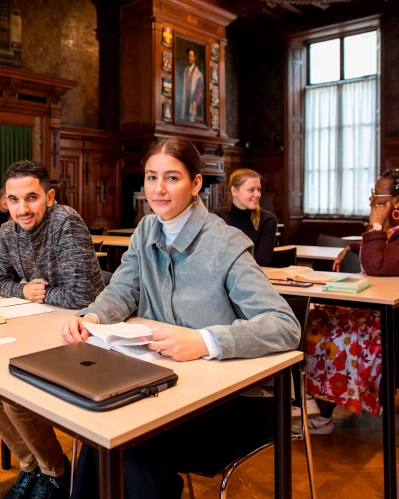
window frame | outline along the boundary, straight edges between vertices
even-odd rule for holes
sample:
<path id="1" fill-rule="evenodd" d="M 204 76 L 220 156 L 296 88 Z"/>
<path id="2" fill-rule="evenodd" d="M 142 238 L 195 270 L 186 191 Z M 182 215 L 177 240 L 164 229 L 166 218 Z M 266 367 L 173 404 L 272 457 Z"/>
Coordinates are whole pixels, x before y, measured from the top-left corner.
<path id="1" fill-rule="evenodd" d="M 360 77 L 345 79 L 344 76 L 344 45 L 343 40 L 348 37 L 361 34 L 376 31 L 378 34 L 378 27 L 371 27 L 367 28 L 365 27 L 360 29 L 354 29 L 353 31 L 345 32 L 338 34 L 331 34 L 325 37 L 321 37 L 319 38 L 306 40 L 304 43 L 306 47 L 306 86 L 313 87 L 331 84 L 337 84 L 341 82 L 349 82 L 374 77 L 378 77 L 378 72 L 374 75 L 367 75 Z M 339 39 L 340 43 L 340 79 L 335 81 L 313 84 L 310 83 L 310 46 L 313 44 L 332 40 Z"/>

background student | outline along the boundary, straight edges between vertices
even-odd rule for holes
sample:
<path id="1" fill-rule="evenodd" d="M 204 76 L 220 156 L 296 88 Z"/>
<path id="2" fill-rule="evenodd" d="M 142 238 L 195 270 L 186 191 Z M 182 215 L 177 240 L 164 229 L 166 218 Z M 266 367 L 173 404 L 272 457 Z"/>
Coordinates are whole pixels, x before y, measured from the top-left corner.
<path id="1" fill-rule="evenodd" d="M 230 177 L 230 185 L 232 200 L 231 207 L 215 209 L 214 213 L 223 219 L 226 223 L 243 231 L 252 241 L 254 245 L 254 257 L 257 263 L 261 266 L 269 266 L 272 258 L 275 243 L 277 228 L 277 219 L 274 214 L 261 208 L 259 204 L 261 197 L 261 179 L 258 173 L 249 169 L 241 169 L 234 172 Z"/>
<path id="2" fill-rule="evenodd" d="M 63 337 L 70 342 L 84 341 L 89 336 L 83 322 L 117 323 L 126 319 L 136 311 L 137 316 L 167 323 L 154 332 L 154 341 L 149 348 L 178 361 L 188 361 L 201 358 L 210 359 L 249 358 L 292 349 L 298 346 L 300 334 L 298 322 L 284 299 L 277 294 L 251 255 L 252 243 L 241 231 L 227 225 L 218 217 L 208 213 L 198 196 L 202 184 L 200 155 L 192 143 L 179 137 L 157 142 L 150 147 L 145 158 L 145 194 L 154 214 L 143 218 L 132 237 L 129 248 L 108 286 L 89 307 L 79 313 L 80 317 L 72 317 L 63 328 Z M 270 436 L 273 422 L 270 398 L 239 397 L 147 442 L 124 454 L 125 480 L 125 496 L 134 499 L 182 498 L 183 480 L 178 473 L 214 459 L 226 460 L 233 449 L 244 451 L 261 434 Z M 98 451 L 83 445 L 73 498 L 99 497 Z"/>
<path id="3" fill-rule="evenodd" d="M 335 406 L 339 405 L 354 413 L 360 413 L 365 410 L 375 417 L 381 414 L 381 403 L 379 395 L 382 370 L 381 335 L 381 319 L 379 311 L 374 310 L 318 305 L 309 315 L 306 349 L 306 367 L 308 378 L 308 392 L 315 396 L 320 409 L 321 415 L 317 418 L 309 420 L 310 433 L 328 434 L 334 430 L 332 415 Z M 334 270 L 339 271 L 348 249 L 360 251 L 361 266 L 368 275 L 381 276 L 399 276 L 399 170 L 387 170 L 378 180 L 370 198 L 371 210 L 368 231 L 363 234 L 361 243 L 353 244 L 341 252 L 334 264 Z"/>

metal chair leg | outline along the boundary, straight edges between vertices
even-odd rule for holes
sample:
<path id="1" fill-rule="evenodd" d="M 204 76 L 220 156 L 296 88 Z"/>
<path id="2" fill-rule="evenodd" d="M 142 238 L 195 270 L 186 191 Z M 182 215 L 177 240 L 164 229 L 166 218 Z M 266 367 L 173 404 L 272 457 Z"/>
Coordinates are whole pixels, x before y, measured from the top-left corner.
<path id="1" fill-rule="evenodd" d="M 70 497 L 72 494 L 74 479 L 74 475 L 76 471 L 77 465 L 78 442 L 77 438 L 73 438 L 72 455 L 71 475 L 70 490 Z"/>
<path id="2" fill-rule="evenodd" d="M 314 481 L 314 474 L 313 459 L 311 447 L 310 436 L 308 421 L 306 401 L 306 382 L 307 376 L 303 367 L 301 370 L 301 396 L 302 400 L 301 403 L 302 421 L 304 436 L 305 447 L 306 451 L 308 472 L 311 495 L 312 499 L 316 499 L 316 489 Z"/>
<path id="3" fill-rule="evenodd" d="M 229 481 L 231 477 L 237 468 L 243 464 L 249 459 L 253 457 L 258 454 L 264 450 L 274 446 L 274 440 L 273 440 L 258 448 L 252 452 L 246 455 L 242 456 L 225 468 L 221 484 L 220 493 L 220 499 L 226 499 L 227 495 L 227 489 Z"/>
<path id="4" fill-rule="evenodd" d="M 188 486 L 190 499 L 195 499 L 195 496 L 193 486 L 192 477 L 191 473 L 188 473 L 186 474 Z"/>

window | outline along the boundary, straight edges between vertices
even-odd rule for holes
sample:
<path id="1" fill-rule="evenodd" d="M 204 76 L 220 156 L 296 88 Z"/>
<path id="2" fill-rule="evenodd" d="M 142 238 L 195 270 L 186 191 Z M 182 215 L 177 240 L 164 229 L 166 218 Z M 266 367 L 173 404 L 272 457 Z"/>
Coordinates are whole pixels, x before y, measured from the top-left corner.
<path id="1" fill-rule="evenodd" d="M 358 34 L 308 44 L 308 84 L 305 90 L 305 160 L 304 213 L 311 214 L 369 215 L 369 194 L 376 181 L 379 165 L 377 104 L 378 32 L 374 30 Z"/>

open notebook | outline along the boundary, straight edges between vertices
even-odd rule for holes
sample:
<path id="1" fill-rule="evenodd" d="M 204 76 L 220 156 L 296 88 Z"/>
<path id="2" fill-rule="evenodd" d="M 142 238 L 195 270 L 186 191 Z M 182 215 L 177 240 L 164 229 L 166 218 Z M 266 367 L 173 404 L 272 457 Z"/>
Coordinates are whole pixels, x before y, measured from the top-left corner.
<path id="1" fill-rule="evenodd" d="M 269 279 L 286 280 L 290 280 L 302 282 L 308 282 L 318 284 L 325 284 L 330 281 L 336 280 L 336 275 L 329 273 L 318 272 L 313 270 L 312 268 L 300 266 L 289 266 L 291 267 L 277 268 L 263 268 L 264 272 Z"/>

